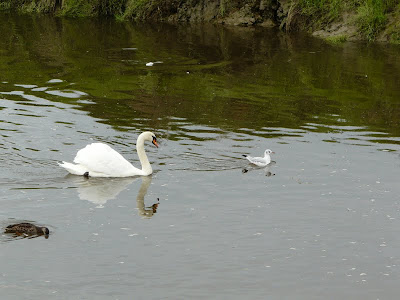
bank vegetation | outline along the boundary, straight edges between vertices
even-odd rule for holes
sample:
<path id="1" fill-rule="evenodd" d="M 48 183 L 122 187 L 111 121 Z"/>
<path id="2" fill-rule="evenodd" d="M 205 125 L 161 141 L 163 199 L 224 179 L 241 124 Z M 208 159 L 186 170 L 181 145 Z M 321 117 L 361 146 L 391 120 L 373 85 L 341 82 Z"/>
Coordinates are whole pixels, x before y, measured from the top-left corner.
<path id="1" fill-rule="evenodd" d="M 110 16 L 122 21 L 128 20 L 175 23 L 194 23 L 207 22 L 243 26 L 279 27 L 283 31 L 289 32 L 302 30 L 327 39 L 335 43 L 339 43 L 349 40 L 362 39 L 370 41 L 376 40 L 394 43 L 400 43 L 400 0 L 0 0 L 0 10 L 7 11 L 17 11 L 21 13 L 46 13 L 67 17 Z"/>

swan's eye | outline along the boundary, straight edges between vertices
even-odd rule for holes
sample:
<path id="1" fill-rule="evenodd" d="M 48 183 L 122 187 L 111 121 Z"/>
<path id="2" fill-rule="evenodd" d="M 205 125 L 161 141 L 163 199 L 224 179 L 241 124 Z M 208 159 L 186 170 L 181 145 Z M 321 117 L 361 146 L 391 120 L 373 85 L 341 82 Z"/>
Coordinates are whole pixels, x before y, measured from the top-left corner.
<path id="1" fill-rule="evenodd" d="M 158 145 L 157 140 L 155 136 L 153 136 L 152 138 L 152 142 L 158 149 Z"/>

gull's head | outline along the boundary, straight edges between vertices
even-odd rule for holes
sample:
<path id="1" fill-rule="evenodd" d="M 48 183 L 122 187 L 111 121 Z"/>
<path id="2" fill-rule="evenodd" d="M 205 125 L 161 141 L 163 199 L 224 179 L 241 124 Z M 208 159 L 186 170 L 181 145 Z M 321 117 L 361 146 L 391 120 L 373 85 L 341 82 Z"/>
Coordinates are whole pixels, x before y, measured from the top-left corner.
<path id="1" fill-rule="evenodd" d="M 273 150 L 268 149 L 266 150 L 265 151 L 265 156 L 272 154 L 275 154 L 275 152 L 271 151 Z"/>

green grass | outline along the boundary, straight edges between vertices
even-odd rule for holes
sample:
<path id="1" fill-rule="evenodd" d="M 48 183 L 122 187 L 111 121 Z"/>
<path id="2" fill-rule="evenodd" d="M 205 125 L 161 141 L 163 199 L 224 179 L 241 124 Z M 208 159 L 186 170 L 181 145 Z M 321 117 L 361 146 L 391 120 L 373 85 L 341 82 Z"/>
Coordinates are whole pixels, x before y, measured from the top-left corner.
<path id="1" fill-rule="evenodd" d="M 0 3 L 0 11 L 5 10 L 9 10 L 11 7 L 11 3 L 9 2 L 4 2 Z"/>
<path id="2" fill-rule="evenodd" d="M 344 0 L 299 0 L 299 6 L 302 14 L 309 17 L 314 18 L 319 18 L 322 23 L 331 22 L 339 17 Z"/>
<path id="3" fill-rule="evenodd" d="M 150 0 L 128 0 L 126 5 L 126 9 L 123 15 L 122 14 L 123 19 L 133 19 L 137 20 L 138 19 L 142 19 L 142 18 L 145 13 L 145 9 L 150 2 Z"/>
<path id="4" fill-rule="evenodd" d="M 63 2 L 62 9 L 59 13 L 60 16 L 73 17 L 81 17 L 92 16 L 95 12 L 96 6 L 96 2 L 98 1 L 92 0 L 64 0 Z"/>
<path id="5" fill-rule="evenodd" d="M 371 41 L 375 39 L 377 35 L 381 32 L 387 23 L 387 14 L 395 10 L 399 5 L 399 0 L 299 0 L 299 5 L 301 10 L 301 14 L 309 18 L 312 26 L 322 27 L 327 24 L 338 19 L 342 13 L 355 11 L 355 20 L 354 22 L 362 36 L 367 40 Z"/>
<path id="6" fill-rule="evenodd" d="M 125 11 L 128 0 L 97 0 L 98 11 L 100 15 L 106 15 L 113 16 L 122 15 Z"/>
<path id="7" fill-rule="evenodd" d="M 326 38 L 326 42 L 327 41 L 332 44 L 337 45 L 338 45 L 342 44 L 346 42 L 348 38 L 346 35 L 336 35 L 338 36 L 333 36 Z"/>
<path id="8" fill-rule="evenodd" d="M 371 41 L 375 39 L 376 35 L 381 31 L 386 23 L 387 19 L 385 12 L 384 5 L 382 1 L 372 0 L 366 0 L 362 5 L 358 7 L 357 12 L 356 22 L 361 32 L 367 40 Z"/>
<path id="9" fill-rule="evenodd" d="M 220 16 L 223 17 L 225 15 L 226 11 L 226 1 L 228 0 L 220 0 L 219 11 Z"/>

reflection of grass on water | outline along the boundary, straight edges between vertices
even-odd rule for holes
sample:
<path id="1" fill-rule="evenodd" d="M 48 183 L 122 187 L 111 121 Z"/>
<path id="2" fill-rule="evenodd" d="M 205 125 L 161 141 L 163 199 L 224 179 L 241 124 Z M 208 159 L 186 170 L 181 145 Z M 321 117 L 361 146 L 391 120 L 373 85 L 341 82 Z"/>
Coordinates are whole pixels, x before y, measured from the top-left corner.
<path id="1" fill-rule="evenodd" d="M 337 36 L 332 36 L 327 38 L 326 40 L 330 43 L 334 44 L 335 45 L 341 44 L 347 41 L 347 36 L 345 35 L 339 35 Z"/>
<path id="2" fill-rule="evenodd" d="M 315 116 L 322 117 L 328 114 L 337 114 L 349 124 L 377 126 L 398 132 L 400 125 L 400 111 L 394 102 L 398 88 L 400 64 L 396 52 L 377 47 L 360 47 L 355 44 L 346 44 L 342 47 L 332 47 L 324 42 L 312 39 L 299 39 L 277 34 L 271 35 L 254 31 L 231 31 L 224 29 L 207 32 L 207 38 L 203 40 L 198 38 L 203 33 L 184 29 L 163 27 L 163 31 L 126 24 L 93 20 L 73 20 L 46 18 L 24 18 L 22 22 L 6 14 L 0 21 L 0 28 L 4 43 L 0 45 L 0 53 L 13 51 L 14 55 L 0 55 L 0 82 L 44 85 L 55 73 L 65 81 L 52 87 L 71 88 L 68 84 L 75 83 L 72 88 L 89 93 L 92 104 L 79 104 L 82 110 L 121 130 L 127 130 L 138 123 L 144 128 L 150 124 L 168 123 L 166 116 L 185 118 L 196 123 L 231 129 L 272 127 L 299 128 L 312 121 Z M 42 94 L 49 100 L 76 104 L 76 100 Z M 144 64 L 151 59 L 164 60 L 163 64 L 148 68 Z M 122 51 L 123 47 L 136 47 L 137 51 Z M 388 62 L 392 71 L 387 73 Z M 332 125 L 335 120 L 325 120 Z M 309 49 L 321 51 L 309 53 Z M 375 59 L 381 56 L 385 59 Z"/>

